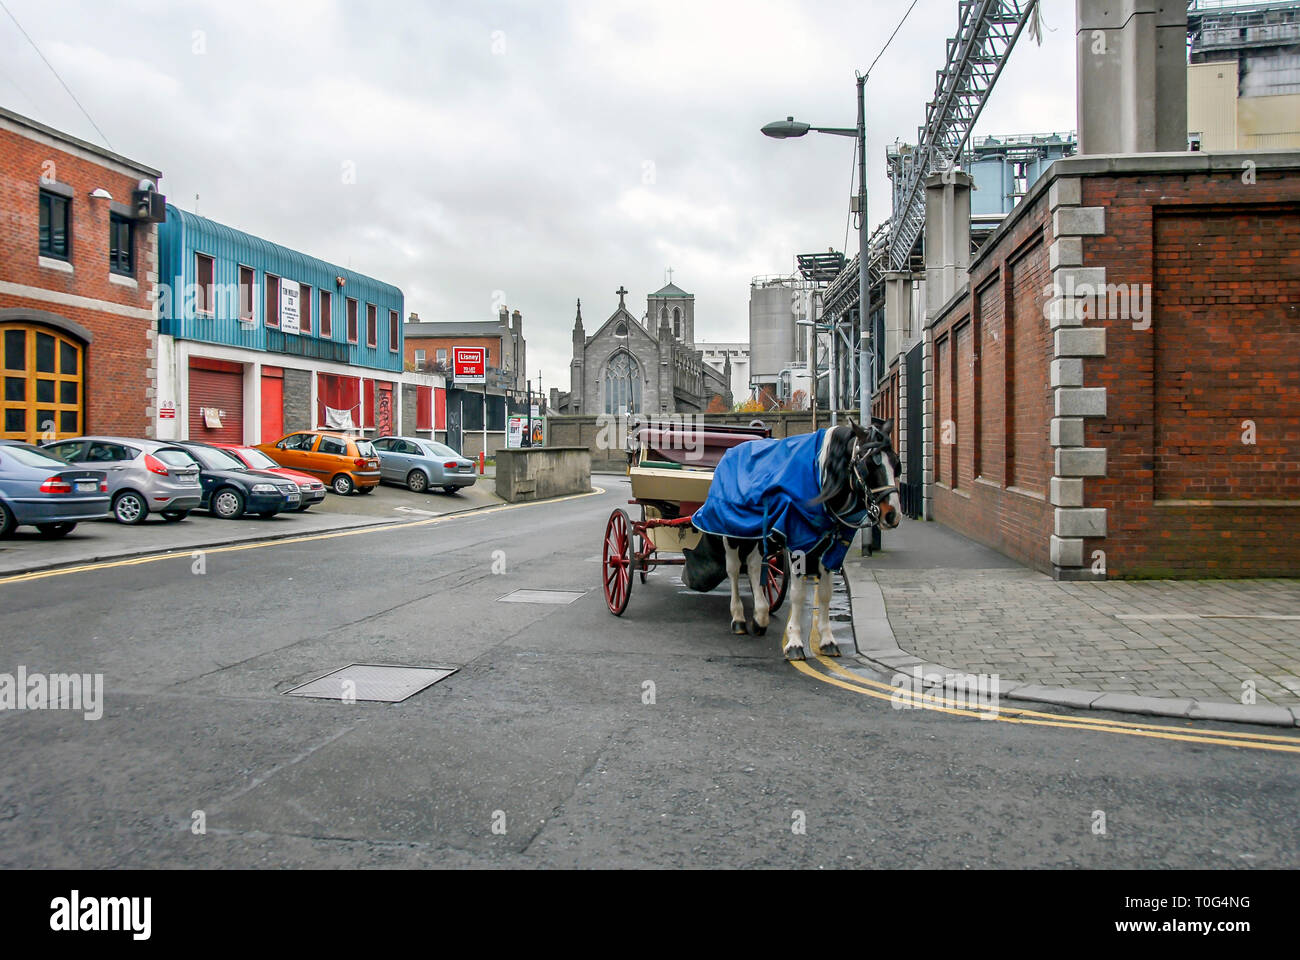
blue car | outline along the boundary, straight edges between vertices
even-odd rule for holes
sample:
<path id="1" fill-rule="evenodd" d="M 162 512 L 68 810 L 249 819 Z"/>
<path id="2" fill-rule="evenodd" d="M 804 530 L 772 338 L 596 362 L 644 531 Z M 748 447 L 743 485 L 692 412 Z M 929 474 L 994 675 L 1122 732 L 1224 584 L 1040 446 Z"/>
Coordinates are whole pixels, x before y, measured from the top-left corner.
<path id="1" fill-rule="evenodd" d="M 106 472 L 74 467 L 31 445 L 16 441 L 0 440 L 0 537 L 8 537 L 18 525 L 33 525 L 47 540 L 63 537 L 73 530 L 79 522 L 104 519 L 111 515 Z"/>

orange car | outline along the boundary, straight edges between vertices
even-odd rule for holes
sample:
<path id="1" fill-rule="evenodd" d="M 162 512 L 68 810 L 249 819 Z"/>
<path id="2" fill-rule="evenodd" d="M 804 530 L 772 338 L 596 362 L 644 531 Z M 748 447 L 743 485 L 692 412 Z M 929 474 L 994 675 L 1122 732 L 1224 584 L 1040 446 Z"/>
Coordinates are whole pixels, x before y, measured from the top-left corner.
<path id="1" fill-rule="evenodd" d="M 381 476 L 379 459 L 371 442 L 367 439 L 330 431 L 299 431 L 288 435 L 274 443 L 258 444 L 257 448 L 265 453 L 281 466 L 318 477 L 337 494 L 346 495 L 356 491 L 367 495 L 379 484 Z"/>

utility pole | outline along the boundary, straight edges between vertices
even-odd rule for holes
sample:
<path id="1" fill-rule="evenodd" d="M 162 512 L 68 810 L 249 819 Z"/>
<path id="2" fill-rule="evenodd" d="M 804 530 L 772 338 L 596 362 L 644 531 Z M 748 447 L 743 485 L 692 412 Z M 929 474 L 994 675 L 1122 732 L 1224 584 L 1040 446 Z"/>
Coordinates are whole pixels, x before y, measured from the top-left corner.
<path id="1" fill-rule="evenodd" d="M 858 360 L 859 400 L 859 422 L 870 423 L 870 401 L 873 388 L 874 372 L 871 368 L 874 357 L 874 345 L 871 338 L 871 308 L 869 266 L 869 231 L 867 201 L 865 113 L 865 74 L 857 74 L 857 106 L 859 205 L 859 325 Z"/>

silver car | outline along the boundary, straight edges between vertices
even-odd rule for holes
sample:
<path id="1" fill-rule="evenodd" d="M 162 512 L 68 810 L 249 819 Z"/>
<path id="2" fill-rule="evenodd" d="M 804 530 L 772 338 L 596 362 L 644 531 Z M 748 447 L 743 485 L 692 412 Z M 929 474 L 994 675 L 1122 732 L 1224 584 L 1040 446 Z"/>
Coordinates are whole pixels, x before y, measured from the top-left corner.
<path id="1" fill-rule="evenodd" d="M 381 480 L 402 483 L 415 493 L 424 493 L 431 487 L 440 487 L 447 493 L 454 493 L 461 488 L 475 484 L 474 463 L 443 444 L 422 438 L 387 436 L 371 441 L 380 459 Z"/>
<path id="2" fill-rule="evenodd" d="M 175 522 L 185 519 L 191 511 L 199 507 L 202 497 L 198 466 L 187 452 L 168 441 L 102 436 L 89 436 L 47 443 L 43 448 L 65 461 L 79 467 L 106 471 L 113 516 L 123 524 L 141 524 L 151 512 L 158 512 L 166 521 Z"/>

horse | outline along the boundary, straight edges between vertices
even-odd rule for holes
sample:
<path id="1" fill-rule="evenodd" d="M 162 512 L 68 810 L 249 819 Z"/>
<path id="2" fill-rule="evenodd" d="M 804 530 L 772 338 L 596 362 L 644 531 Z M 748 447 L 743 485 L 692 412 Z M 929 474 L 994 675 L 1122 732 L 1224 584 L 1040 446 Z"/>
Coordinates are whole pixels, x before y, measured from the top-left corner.
<path id="1" fill-rule="evenodd" d="M 706 504 L 697 511 L 692 523 L 703 532 L 700 544 L 688 554 L 683 580 L 692 589 L 711 589 L 722 579 L 716 575 L 721 553 L 730 587 L 731 633 L 748 635 L 739 581 L 742 564 L 748 575 L 754 603 L 753 634 L 766 635 L 771 613 L 762 583 L 767 538 L 775 540 L 785 551 L 790 587 L 790 612 L 783 636 L 783 653 L 789 661 L 805 659 L 801 620 L 806 576 L 817 575 L 810 640 L 815 655 L 840 656 L 829 626 L 831 571 L 839 570 L 855 531 L 877 525 L 895 529 L 903 516 L 896 486 L 900 465 L 891 440 L 893 420 L 874 418 L 868 428 L 849 420 L 848 424 L 821 431 L 822 436 L 804 435 L 766 443 L 782 446 L 764 448 L 745 443 L 729 451 L 720 464 Z"/>

